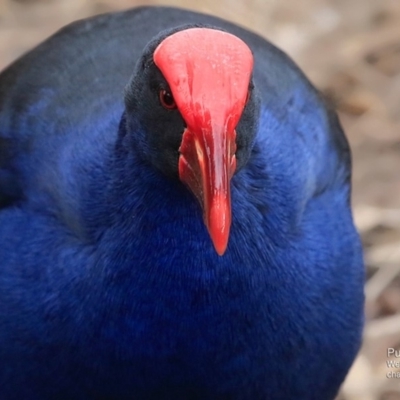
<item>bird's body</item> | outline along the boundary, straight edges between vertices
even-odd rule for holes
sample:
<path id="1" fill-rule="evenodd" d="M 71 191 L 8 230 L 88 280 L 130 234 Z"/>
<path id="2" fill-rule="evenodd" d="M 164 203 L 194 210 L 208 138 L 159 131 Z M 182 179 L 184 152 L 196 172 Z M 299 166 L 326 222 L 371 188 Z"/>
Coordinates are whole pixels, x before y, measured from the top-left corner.
<path id="1" fill-rule="evenodd" d="M 180 10 L 164 8 L 140 8 L 128 12 L 97 17 L 70 25 L 0 74 L 0 231 L 0 399 L 239 399 L 326 400 L 333 399 L 359 348 L 362 325 L 363 269 L 360 243 L 352 221 L 349 200 L 350 159 L 347 144 L 335 115 L 327 110 L 320 97 L 293 63 L 281 52 L 258 36 L 219 19 Z M 249 160 L 231 180 L 232 224 L 227 252 L 221 257 L 214 250 L 196 198 L 179 180 L 168 177 L 134 152 L 135 138 L 127 133 L 122 93 L 146 44 L 160 31 L 184 24 L 211 24 L 239 36 L 254 52 L 254 84 L 260 94 L 261 104 L 256 137 Z"/>

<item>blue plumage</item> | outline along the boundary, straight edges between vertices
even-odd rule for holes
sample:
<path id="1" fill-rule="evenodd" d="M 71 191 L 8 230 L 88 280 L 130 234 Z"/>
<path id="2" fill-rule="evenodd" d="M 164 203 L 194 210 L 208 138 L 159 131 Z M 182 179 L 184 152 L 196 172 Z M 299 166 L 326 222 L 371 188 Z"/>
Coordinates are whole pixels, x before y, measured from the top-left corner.
<path id="1" fill-rule="evenodd" d="M 97 17 L 70 25 L 0 74 L 0 218 L 0 399 L 175 399 L 234 399 L 333 400 L 360 346 L 363 302 L 363 267 L 361 245 L 352 221 L 350 206 L 350 158 L 347 142 L 334 113 L 328 110 L 317 92 L 284 54 L 259 37 L 216 18 L 170 8 L 140 8 L 128 12 Z M 130 133 L 123 104 L 123 90 L 146 43 L 160 31 L 184 23 L 210 23 L 236 34 L 252 48 L 255 56 L 254 83 L 262 100 L 256 137 L 248 163 L 232 178 L 232 225 L 227 251 L 221 258 L 214 250 L 197 201 L 180 181 L 165 175 L 136 153 L 137 137 L 146 137 L 146 129 Z"/>

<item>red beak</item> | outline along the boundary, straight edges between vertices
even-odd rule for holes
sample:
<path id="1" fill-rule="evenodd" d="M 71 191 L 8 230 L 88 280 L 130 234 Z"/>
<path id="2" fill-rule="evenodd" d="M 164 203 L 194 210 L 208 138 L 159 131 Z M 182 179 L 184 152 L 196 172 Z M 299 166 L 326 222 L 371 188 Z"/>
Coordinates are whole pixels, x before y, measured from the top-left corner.
<path id="1" fill-rule="evenodd" d="M 236 160 L 235 153 L 236 149 L 235 138 L 236 134 L 234 130 L 228 131 L 225 126 L 212 129 L 200 129 L 195 132 L 189 129 L 185 130 L 180 150 L 181 155 L 179 159 L 179 177 L 191 190 L 198 200 L 203 210 L 203 217 L 216 251 L 219 255 L 224 255 L 228 242 L 231 220 L 230 180 L 236 168 Z"/>
<path id="2" fill-rule="evenodd" d="M 253 64 L 253 56 L 247 45 L 240 39 L 226 32 L 207 28 L 190 28 L 173 34 L 162 41 L 154 52 L 154 61 L 163 74 L 169 85 L 178 108 L 187 125 L 182 138 L 179 162 L 179 177 L 189 188 L 197 198 L 203 210 L 204 221 L 207 227 L 217 253 L 223 255 L 227 247 L 231 222 L 230 180 L 236 168 L 236 134 L 235 130 L 245 106 Z"/>

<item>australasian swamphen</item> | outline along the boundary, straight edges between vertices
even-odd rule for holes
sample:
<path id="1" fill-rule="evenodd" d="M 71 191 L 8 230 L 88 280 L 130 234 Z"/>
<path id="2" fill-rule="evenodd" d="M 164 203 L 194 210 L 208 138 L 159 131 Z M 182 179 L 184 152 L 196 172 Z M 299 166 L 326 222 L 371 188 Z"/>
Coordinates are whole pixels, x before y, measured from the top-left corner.
<path id="1" fill-rule="evenodd" d="M 260 37 L 221 19 L 173 8 L 142 8 L 95 17 L 69 25 L 9 67 L 0 76 L 0 396 L 0 400 L 93 399 L 206 399 L 333 400 L 359 348 L 363 317 L 363 265 L 359 238 L 354 227 L 350 207 L 350 151 L 335 113 L 327 109 L 319 94 L 287 56 Z"/>

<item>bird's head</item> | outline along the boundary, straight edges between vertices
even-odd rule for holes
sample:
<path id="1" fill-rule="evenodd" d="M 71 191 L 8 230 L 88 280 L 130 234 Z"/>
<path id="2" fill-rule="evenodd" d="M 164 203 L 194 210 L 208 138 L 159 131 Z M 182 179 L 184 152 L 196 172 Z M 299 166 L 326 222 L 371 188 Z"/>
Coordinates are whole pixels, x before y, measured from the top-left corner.
<path id="1" fill-rule="evenodd" d="M 235 172 L 245 165 L 249 157 L 257 126 L 259 103 L 252 83 L 253 57 L 251 50 L 241 39 L 227 32 L 208 27 L 191 26 L 178 28 L 162 34 L 149 43 L 137 65 L 136 70 L 126 92 L 127 129 L 132 132 L 140 132 L 140 150 L 144 157 L 165 174 L 181 180 L 195 196 L 202 207 L 204 220 L 218 255 L 224 254 L 228 243 L 231 219 L 230 181 Z"/>

